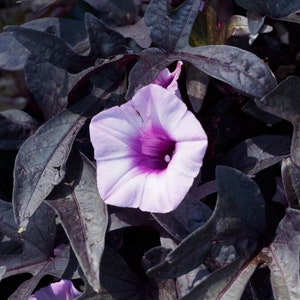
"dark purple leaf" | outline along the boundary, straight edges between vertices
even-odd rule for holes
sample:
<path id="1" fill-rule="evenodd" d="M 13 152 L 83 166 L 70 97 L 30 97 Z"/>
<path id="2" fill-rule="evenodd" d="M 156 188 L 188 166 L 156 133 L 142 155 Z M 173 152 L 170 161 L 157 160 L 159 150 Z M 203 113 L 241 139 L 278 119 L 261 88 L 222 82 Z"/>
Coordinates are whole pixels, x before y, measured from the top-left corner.
<path id="1" fill-rule="evenodd" d="M 283 159 L 281 165 L 281 170 L 283 185 L 287 200 L 289 204 L 292 208 L 299 209 L 300 207 L 299 198 L 300 200 L 300 184 L 299 180 L 300 176 L 300 168 L 296 165 L 294 164 L 292 160 L 288 157 L 288 158 Z"/>
<path id="2" fill-rule="evenodd" d="M 257 0 L 235 0 L 236 3 L 240 6 L 249 11 L 254 12 L 262 16 L 269 16 L 273 18 L 280 18 L 288 15 L 292 13 L 293 12 L 300 10 L 300 4 L 298 0 L 267 0 L 263 1 Z"/>
<path id="3" fill-rule="evenodd" d="M 219 164 L 223 164 L 237 169 L 247 174 L 255 174 L 266 168 L 267 168 L 281 161 L 285 156 L 289 155 L 291 142 L 291 138 L 287 136 L 271 135 L 261 135 L 263 136 L 258 136 L 251 139 L 247 139 L 230 150 L 218 161 Z"/>
<path id="4" fill-rule="evenodd" d="M 82 296 L 77 299 L 88 300 L 94 300 L 99 299 L 99 297 L 107 299 L 130 299 L 139 300 L 146 299 L 145 287 L 141 280 L 130 270 L 128 266 L 124 260 L 118 253 L 114 251 L 109 248 L 105 248 L 103 256 L 100 267 L 100 277 L 101 289 L 99 293 L 96 293 L 86 282 L 86 287 L 85 291 Z"/>
<path id="5" fill-rule="evenodd" d="M 209 270 L 205 264 L 201 264 L 200 266 L 185 274 L 181 276 L 176 278 L 176 289 L 179 300 L 180 299 L 187 294 L 201 282 L 204 278 L 205 277 L 210 274 Z"/>
<path id="6" fill-rule="evenodd" d="M 215 78 L 224 81 L 243 93 L 250 96 L 260 98 L 276 86 L 276 81 L 274 76 L 268 67 L 255 55 L 249 52 L 232 46 L 222 45 L 212 45 L 214 46 L 187 47 L 183 49 L 176 50 L 171 54 L 167 54 L 161 50 L 153 48 L 146 49 L 140 53 L 140 59 L 133 67 L 129 76 L 129 86 L 126 99 L 130 99 L 139 88 L 152 82 L 159 72 L 172 62 L 178 60 L 186 61 L 192 64 L 198 69 Z"/>
<path id="7" fill-rule="evenodd" d="M 136 55 L 127 54 L 125 55 L 118 55 L 112 58 L 106 59 L 100 59 L 96 61 L 95 66 L 86 69 L 79 73 L 75 74 L 70 74 L 68 88 L 68 102 L 70 103 L 75 102 L 82 97 L 82 92 L 84 96 L 88 92 L 83 93 L 87 87 L 93 86 L 93 94 L 98 97 L 102 96 L 103 93 L 106 101 L 115 101 L 109 98 L 115 98 L 116 94 L 120 96 L 119 91 L 122 95 L 124 87 L 124 64 L 131 61 Z M 107 97 L 110 95 L 112 97 Z"/>
<path id="8" fill-rule="evenodd" d="M 210 219 L 202 226 L 184 239 L 166 258 L 162 263 L 148 270 L 148 275 L 161 278 L 171 278 L 179 276 L 189 271 L 198 266 L 203 262 L 208 259 L 218 267 L 228 264 L 236 259 L 240 254 L 245 253 L 250 256 L 254 254 L 260 246 L 261 240 L 266 235 L 266 227 L 264 211 L 264 203 L 258 187 L 255 182 L 250 179 L 245 175 L 238 171 L 224 166 L 218 166 L 216 174 L 218 189 L 218 198 L 215 210 Z"/>
<path id="9" fill-rule="evenodd" d="M 131 0 L 84 0 L 98 11 L 97 15 L 102 21 L 111 26 L 118 26 L 127 25 L 132 23 L 136 20 L 138 11 L 141 1 Z"/>
<path id="10" fill-rule="evenodd" d="M 110 214 L 109 231 L 111 231 L 132 226 L 145 226 L 152 227 L 157 229 L 160 227 L 155 221 L 150 213 L 130 208 L 117 208 L 113 210 L 114 211 Z"/>
<path id="11" fill-rule="evenodd" d="M 25 228 L 30 217 L 45 198 L 51 191 L 55 185 L 59 184 L 64 177 L 65 173 L 65 164 L 69 155 L 73 142 L 78 132 L 85 123 L 94 108 L 97 112 L 102 105 L 98 98 L 92 95 L 89 95 L 78 103 L 57 115 L 41 126 L 21 147 L 16 158 L 14 173 L 14 187 L 13 194 L 14 212 L 19 226 Z"/>
<path id="12" fill-rule="evenodd" d="M 11 149 L 18 149 L 27 138 L 34 133 L 39 126 L 39 122 L 29 115 L 23 111 L 15 109 L 0 111 L 0 149 L 10 150 Z"/>
<path id="13" fill-rule="evenodd" d="M 300 78 L 296 76 L 290 76 L 279 84 L 278 86 L 266 95 L 260 100 L 256 99 L 256 104 L 263 110 L 275 115 L 292 123 L 294 127 L 294 131 L 292 139 L 291 148 L 291 158 L 296 165 L 300 167 L 300 141 L 299 137 L 300 133 Z"/>
<path id="14" fill-rule="evenodd" d="M 129 86 L 126 98 L 131 99 L 136 90 L 147 84 L 151 83 L 160 71 L 174 61 L 179 60 L 187 61 L 193 65 L 198 69 L 213 77 L 225 82 L 231 85 L 239 91 L 249 96 L 260 98 L 276 86 L 276 81 L 274 76 L 268 67 L 255 55 L 250 52 L 232 46 L 222 45 L 202 46 L 193 48 L 189 46 L 189 36 L 199 8 L 199 1 L 186 0 L 183 4 L 174 11 L 170 10 L 168 1 L 153 0 L 148 7 L 145 16 L 145 23 L 149 26 L 151 39 L 160 49 L 152 48 L 148 48 L 140 53 L 140 59 L 135 65 L 131 71 L 129 78 Z"/>
<path id="15" fill-rule="evenodd" d="M 8 237 L 12 240 L 18 243 L 21 243 L 21 236 L 17 233 L 18 229 L 18 228 L 14 220 L 14 217 L 11 203 L 0 200 L 0 208 L 1 206 L 0 215 L 0 229 L 1 233 Z"/>
<path id="16" fill-rule="evenodd" d="M 31 295 L 38 284 L 39 282 L 45 274 L 41 273 L 32 277 L 28 280 L 24 281 L 23 283 L 19 285 L 15 292 L 9 297 L 9 300 L 19 300 L 23 298 L 28 299 Z"/>
<path id="17" fill-rule="evenodd" d="M 299 210 L 288 208 L 285 216 L 279 224 L 276 232 L 276 236 L 272 244 L 268 247 L 263 249 L 261 253 L 261 258 L 269 268 L 271 272 L 270 277 L 273 291 L 275 299 L 300 299 L 299 261 L 300 235 L 300 214 Z"/>
<path id="18" fill-rule="evenodd" d="M 229 84 L 241 92 L 252 97 L 260 98 L 276 86 L 276 79 L 270 70 L 260 58 L 250 52 L 232 46 L 222 45 L 214 45 L 212 46 L 188 47 L 175 54 L 176 58 L 188 61 L 196 67 L 211 76 Z"/>
<path id="19" fill-rule="evenodd" d="M 56 235 L 55 212 L 44 204 L 40 206 L 30 220 L 26 231 L 21 235 L 17 233 L 17 227 L 13 220 L 13 212 L 11 204 L 0 200 L 1 211 L 0 215 L 1 229 L 7 236 L 19 242 L 23 249 L 22 253 L 11 253 L 8 255 L 0 255 L 0 266 L 5 267 L 6 271 L 3 278 L 18 274 L 27 273 L 31 273 L 33 277 L 19 286 L 10 299 L 20 299 L 23 297 L 28 298 L 32 293 L 34 289 L 42 277 L 48 274 L 58 277 L 62 277 L 70 263 L 70 246 L 65 246 L 54 258 L 54 242 Z"/>
<path id="20" fill-rule="evenodd" d="M 170 9 L 169 5 L 169 1 L 152 0 L 145 13 L 145 23 L 149 28 L 151 38 L 154 44 L 168 53 L 172 53 L 176 49 L 180 49 L 184 48 L 188 45 L 190 33 L 200 6 L 200 0 L 185 0 L 183 4 L 175 10 Z"/>
<path id="21" fill-rule="evenodd" d="M 85 156 L 72 154 L 67 163 L 65 179 L 60 183 L 46 199 L 53 199 L 45 202 L 55 210 L 59 217 L 62 225 L 68 237 L 82 270 L 90 285 L 98 292 L 100 288 L 99 273 L 100 261 L 103 253 L 105 236 L 108 218 L 106 206 L 98 194 L 96 179 L 96 171 L 95 167 Z"/>
<path id="22" fill-rule="evenodd" d="M 93 65 L 95 58 L 87 56 L 83 56 L 75 53 L 73 49 L 66 42 L 55 35 L 47 32 L 43 32 L 36 30 L 22 27 L 18 26 L 5 26 L 5 31 L 12 35 L 16 40 L 29 50 L 31 51 L 31 53 L 48 61 L 52 64 L 59 67 L 67 70 L 71 73 L 77 73 L 88 67 Z"/>
<path id="23" fill-rule="evenodd" d="M 156 213 L 152 214 L 156 220 L 175 240 L 180 241 L 188 235 L 203 225 L 210 217 L 212 212 L 210 208 L 203 203 L 200 199 L 202 195 L 198 194 L 196 198 L 196 196 L 188 193 L 184 199 L 177 208 L 173 211 L 169 213 L 165 214 Z"/>
<path id="24" fill-rule="evenodd" d="M 256 118 L 260 121 L 266 123 L 264 124 L 272 125 L 277 123 L 282 120 L 280 119 L 282 118 L 277 117 L 274 115 L 261 110 L 256 104 L 254 100 L 255 99 L 252 99 L 246 103 L 242 108 L 243 112 L 244 112 Z"/>
<path id="25" fill-rule="evenodd" d="M 86 38 L 87 34 L 83 22 L 81 22 L 69 19 L 59 18 L 42 18 L 44 19 L 39 19 L 28 22 L 22 25 L 22 27 L 41 31 L 45 31 L 49 28 L 53 28 L 57 36 L 61 38 L 65 41 L 72 46 L 74 46 Z M 19 70 L 23 68 L 30 53 L 26 48 L 16 41 L 16 39 L 11 36 L 11 34 L 5 32 L 0 34 L 0 68 L 7 70 Z"/>
<path id="26" fill-rule="evenodd" d="M 145 24 L 144 18 L 141 18 L 140 20 L 135 23 L 131 25 L 116 27 L 113 29 L 123 35 L 126 38 L 132 38 L 139 46 L 143 48 L 147 48 L 151 45 L 151 41 L 149 29 L 148 28 Z"/>
<path id="27" fill-rule="evenodd" d="M 17 273 L 30 273 L 34 276 L 21 284 L 13 294 L 10 298 L 15 300 L 24 299 L 28 299 L 31 294 L 42 277 L 46 275 L 51 275 L 59 278 L 63 277 L 69 265 L 74 263 L 70 254 L 71 250 L 69 246 L 65 246 L 56 257 L 47 257 L 42 260 L 40 257 L 38 261 L 36 256 L 35 258 L 36 262 L 31 262 L 28 259 L 25 266 L 19 268 Z M 31 258 L 35 256 L 31 256 Z"/>
<path id="28" fill-rule="evenodd" d="M 226 300 L 237 299 L 241 299 L 242 294 L 245 286 L 240 283 L 240 281 L 236 280 L 236 277 L 240 276 L 247 282 L 244 278 L 249 279 L 253 272 L 242 273 L 243 277 L 241 274 L 241 270 L 249 259 L 248 255 L 242 255 L 231 263 L 221 268 L 209 275 L 198 285 L 190 292 L 180 299 L 184 300 L 205 299 L 221 299 Z M 243 280 L 240 278 L 241 282 Z"/>
<path id="29" fill-rule="evenodd" d="M 90 45 L 90 55 L 97 57 L 105 58 L 109 56 L 125 53 L 126 51 L 126 41 L 124 37 L 119 33 L 108 27 L 97 18 L 91 14 L 87 13 L 85 16 L 85 21 L 89 37 Z"/>
<path id="30" fill-rule="evenodd" d="M 167 55 L 166 55 L 164 51 L 156 48 L 149 48 L 139 53 L 140 58 L 138 62 L 134 65 L 129 75 L 129 85 L 126 96 L 127 100 L 131 99 L 137 90 L 150 83 L 155 79 L 159 72 L 165 68 L 172 63 L 174 59 L 169 59 Z"/>
<path id="31" fill-rule="evenodd" d="M 67 99 L 68 89 L 69 75 L 67 71 L 61 68 L 57 67 L 42 59 L 34 55 L 30 55 L 25 66 L 24 70 L 26 83 L 31 92 L 33 93 L 35 100 L 40 107 L 43 113 L 46 120 L 48 120 L 58 113 L 62 111 L 68 104 Z"/>
<path id="32" fill-rule="evenodd" d="M 298 299 L 300 295 L 300 286 L 298 269 L 299 261 L 299 252 L 300 242 L 299 233 L 300 215 L 298 210 L 288 208 L 285 216 L 280 223 L 276 232 L 276 236 L 272 244 L 267 247 L 262 249 L 260 253 L 249 263 L 245 263 L 249 258 L 242 257 L 242 259 L 220 269 L 214 272 L 206 278 L 194 289 L 182 299 L 218 299 L 222 296 L 222 299 L 240 299 L 247 283 L 257 267 L 262 264 L 269 267 L 273 294 L 276 299 Z"/>

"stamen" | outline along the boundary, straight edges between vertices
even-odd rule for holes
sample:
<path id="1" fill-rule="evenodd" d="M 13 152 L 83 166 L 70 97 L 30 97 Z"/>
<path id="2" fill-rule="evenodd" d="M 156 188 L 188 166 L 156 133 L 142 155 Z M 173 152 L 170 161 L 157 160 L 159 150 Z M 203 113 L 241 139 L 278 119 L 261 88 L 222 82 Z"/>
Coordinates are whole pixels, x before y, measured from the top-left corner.
<path id="1" fill-rule="evenodd" d="M 164 158 L 165 162 L 169 163 L 171 159 L 170 155 L 167 154 L 167 156 L 166 154 Z"/>

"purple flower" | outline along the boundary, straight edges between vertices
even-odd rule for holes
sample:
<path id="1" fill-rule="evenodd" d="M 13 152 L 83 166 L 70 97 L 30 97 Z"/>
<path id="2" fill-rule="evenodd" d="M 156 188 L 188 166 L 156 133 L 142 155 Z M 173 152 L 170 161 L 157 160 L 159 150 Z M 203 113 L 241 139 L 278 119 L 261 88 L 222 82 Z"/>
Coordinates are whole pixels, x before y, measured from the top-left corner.
<path id="1" fill-rule="evenodd" d="M 177 207 L 187 193 L 200 169 L 207 145 L 207 137 L 199 122 L 182 101 L 173 92 L 155 84 L 151 84 L 139 90 L 132 100 L 119 107 L 114 107 L 101 112 L 92 119 L 90 126 L 90 134 L 97 163 L 97 182 L 100 195 L 106 203 L 117 206 L 139 208 L 144 211 L 165 213 L 171 211 Z"/>
<path id="2" fill-rule="evenodd" d="M 53 283 L 43 288 L 42 288 L 35 292 L 35 294 L 31 295 L 28 300 L 72 300 L 81 295 L 82 293 L 80 292 L 73 286 L 72 281 L 63 279 L 58 282 L 54 283 Z"/>

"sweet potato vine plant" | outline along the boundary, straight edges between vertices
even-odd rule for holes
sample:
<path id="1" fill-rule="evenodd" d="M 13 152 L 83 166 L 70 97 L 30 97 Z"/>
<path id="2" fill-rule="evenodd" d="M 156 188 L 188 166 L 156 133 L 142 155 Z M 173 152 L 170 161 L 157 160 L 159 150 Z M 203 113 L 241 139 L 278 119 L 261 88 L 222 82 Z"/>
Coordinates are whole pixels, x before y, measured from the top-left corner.
<path id="1" fill-rule="evenodd" d="M 136 0 L 100 1 L 87 0 L 75 2 L 73 9 L 81 8 L 81 18 L 72 16 L 38 18 L 18 26 L 7 25 L 0 35 L 0 72 L 22 74 L 27 92 L 23 95 L 21 108 L 11 97 L 14 108 L 0 110 L 0 280 L 0 296 L 11 300 L 60 295 L 81 299 L 300 299 L 299 263 L 300 229 L 299 199 L 300 195 L 300 82 L 298 75 L 299 49 L 294 35 L 299 28 L 299 1 L 267 0 L 204 1 L 196 0 L 175 1 L 159 0 L 146 1 Z M 289 33 L 287 40 L 282 31 Z"/>

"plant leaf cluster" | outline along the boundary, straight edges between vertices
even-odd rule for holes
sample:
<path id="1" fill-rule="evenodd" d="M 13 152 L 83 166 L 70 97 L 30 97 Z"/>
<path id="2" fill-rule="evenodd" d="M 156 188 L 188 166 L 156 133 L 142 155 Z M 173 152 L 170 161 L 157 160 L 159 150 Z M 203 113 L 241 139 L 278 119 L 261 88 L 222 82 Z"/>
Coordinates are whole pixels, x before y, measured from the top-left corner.
<path id="1" fill-rule="evenodd" d="M 299 262 L 300 128 L 299 75 L 287 76 L 277 84 L 275 64 L 270 54 L 269 66 L 263 59 L 265 47 L 263 36 L 255 41 L 253 46 L 245 46 L 241 37 L 225 40 L 224 44 L 193 46 L 197 40 L 197 30 L 206 17 L 216 25 L 217 21 L 228 22 L 223 12 L 230 8 L 226 2 L 210 0 L 204 5 L 210 9 L 202 10 L 203 0 L 172 1 L 164 0 L 140 1 L 133 0 L 111 1 L 86 1 L 81 2 L 81 18 L 48 17 L 32 20 L 19 26 L 9 25 L 0 34 L 0 72 L 22 73 L 26 93 L 19 95 L 26 99 L 26 106 L 0 110 L 0 224 L 0 291 L 7 299 L 26 299 L 37 289 L 61 278 L 73 280 L 82 290 L 83 294 L 78 299 L 252 299 L 300 299 Z M 172 212 L 165 214 L 142 212 L 136 209 L 120 208 L 106 205 L 98 193 L 96 181 L 96 169 L 88 129 L 90 118 L 103 110 L 130 100 L 137 90 L 153 81 L 162 70 L 180 59 L 184 63 L 179 85 L 183 100 L 203 125 L 210 141 L 201 171 L 182 203 Z M 237 1 L 231 1 L 231 8 L 248 10 L 249 31 L 258 33 L 266 18 L 294 21 L 300 8 L 298 1 Z M 17 275 L 21 283 L 10 289 L 6 287 Z M 282 45 L 274 42 L 267 51 L 278 51 Z M 210 30 L 210 35 L 218 35 L 218 30 Z M 262 282 L 268 287 L 264 290 L 258 282 Z"/>

